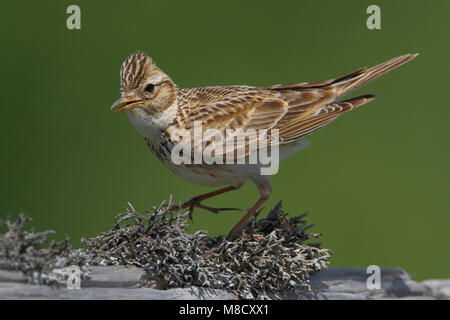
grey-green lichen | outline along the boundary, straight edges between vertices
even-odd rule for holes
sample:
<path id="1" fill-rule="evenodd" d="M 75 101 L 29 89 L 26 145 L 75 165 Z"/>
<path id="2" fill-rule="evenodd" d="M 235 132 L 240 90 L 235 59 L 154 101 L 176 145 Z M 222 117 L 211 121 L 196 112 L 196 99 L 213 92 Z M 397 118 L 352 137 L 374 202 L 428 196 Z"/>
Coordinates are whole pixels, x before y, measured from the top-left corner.
<path id="1" fill-rule="evenodd" d="M 75 265 L 82 267 L 86 261 L 86 255 L 80 250 L 73 250 L 68 241 L 70 239 L 66 236 L 62 242 L 49 241 L 48 236 L 56 232 L 49 230 L 41 232 L 27 231 L 26 226 L 32 219 L 21 212 L 14 223 L 8 216 L 5 220 L 0 220 L 0 269 L 22 271 L 27 277 L 29 283 L 40 284 L 55 284 L 64 282 L 68 275 L 54 271 Z"/>
<path id="2" fill-rule="evenodd" d="M 134 265 L 146 270 L 146 276 L 141 279 L 141 285 L 161 289 L 196 286 L 206 288 L 227 290 L 244 299 L 280 299 L 288 295 L 294 290 L 309 290 L 308 280 L 311 273 L 326 268 L 331 251 L 322 248 L 314 241 L 319 238 L 319 234 L 306 232 L 310 228 L 304 220 L 305 215 L 290 218 L 282 210 L 280 202 L 269 212 L 266 218 L 258 219 L 259 213 L 247 224 L 239 238 L 231 242 L 221 237 L 211 238 L 203 229 L 192 234 L 186 232 L 190 222 L 188 212 L 174 212 L 169 209 L 172 204 L 171 200 L 140 215 L 130 203 L 122 214 L 118 215 L 111 229 L 95 237 L 88 239 L 82 239 L 82 249 L 73 250 L 69 244 L 67 236 L 62 242 L 49 241 L 47 237 L 54 231 L 35 232 L 26 230 L 25 225 L 31 219 L 24 214 L 20 214 L 15 222 L 8 218 L 0 221 L 0 269 L 19 270 L 27 275 L 30 283 L 50 284 L 63 283 L 67 276 L 56 271 L 72 265 L 80 266 L 83 278 L 85 266 L 94 265 Z"/>
<path id="3" fill-rule="evenodd" d="M 261 219 L 253 218 L 247 225 L 241 236 L 235 241 L 229 242 L 220 237 L 210 238 L 204 230 L 191 234 L 186 231 L 189 221 L 187 213 L 170 211 L 171 201 L 167 205 L 163 204 L 140 215 L 130 204 L 118 218 L 112 229 L 88 240 L 83 240 L 89 256 L 88 260 L 90 265 L 116 265 L 131 264 L 144 268 L 151 277 L 159 278 L 159 287 L 181 287 L 196 286 L 233 291 L 239 298 L 250 299 L 279 299 L 293 290 L 308 289 L 308 278 L 312 272 L 321 270 L 326 267 L 331 252 L 327 249 L 321 249 L 318 244 L 307 241 L 317 239 L 320 235 L 306 232 L 309 227 L 303 219 L 305 215 L 290 218 L 283 212 L 279 203 L 269 213 L 266 218 Z"/>

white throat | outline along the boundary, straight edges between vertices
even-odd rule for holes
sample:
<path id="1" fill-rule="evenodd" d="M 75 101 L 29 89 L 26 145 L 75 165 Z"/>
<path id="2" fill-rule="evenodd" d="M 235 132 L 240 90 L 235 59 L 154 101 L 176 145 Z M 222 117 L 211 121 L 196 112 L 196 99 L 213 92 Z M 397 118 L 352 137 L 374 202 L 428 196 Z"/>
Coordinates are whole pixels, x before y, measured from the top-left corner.
<path id="1" fill-rule="evenodd" d="M 130 121 L 135 127 L 141 135 L 152 141 L 161 134 L 161 132 L 168 128 L 173 122 L 176 116 L 178 108 L 176 101 L 174 103 L 157 117 L 151 117 L 144 111 L 140 107 L 125 111 Z"/>

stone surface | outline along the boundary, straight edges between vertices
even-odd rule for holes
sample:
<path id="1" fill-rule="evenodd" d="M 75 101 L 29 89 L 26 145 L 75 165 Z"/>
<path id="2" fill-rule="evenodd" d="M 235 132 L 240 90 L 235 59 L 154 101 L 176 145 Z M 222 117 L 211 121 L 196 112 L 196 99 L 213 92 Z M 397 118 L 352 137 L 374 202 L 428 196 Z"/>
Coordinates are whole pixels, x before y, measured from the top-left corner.
<path id="1" fill-rule="evenodd" d="M 179 299 L 205 299 L 209 300 L 220 299 L 237 299 L 233 294 L 220 290 L 200 288 L 181 288 L 162 290 L 141 287 L 141 278 L 145 276 L 145 272 L 136 267 L 114 266 L 106 267 L 89 267 L 87 277 L 81 281 L 82 290 L 70 290 L 60 286 L 56 287 L 37 285 L 30 285 L 26 283 L 27 279 L 20 272 L 0 270 L 0 299 L 162 299 L 166 300 Z M 293 299 L 341 299 L 345 300 L 390 299 L 450 299 L 450 279 L 437 280 L 429 280 L 421 282 L 415 282 L 403 269 L 381 269 L 381 289 L 369 290 L 366 283 L 368 276 L 365 268 L 330 268 L 312 275 L 310 280 L 311 292 L 299 291 L 286 298 Z"/>
<path id="2" fill-rule="evenodd" d="M 180 300 L 201 299 L 209 300 L 224 299 L 235 299 L 234 295 L 218 290 L 210 290 L 202 288 L 180 288 L 165 290 L 158 290 L 150 288 L 118 288 L 96 287 L 87 287 L 80 290 L 71 290 L 64 288 L 35 285 L 28 285 L 21 283 L 0 283 L 0 299 L 59 299 L 94 300 L 99 299 L 124 300 L 128 299 L 139 300 L 147 299 L 158 300 L 172 300 L 176 299 Z"/>
<path id="3" fill-rule="evenodd" d="M 381 269 L 381 282 L 380 289 L 368 289 L 367 284 L 368 275 L 365 268 L 330 268 L 318 273 L 311 275 L 310 283 L 313 294 L 298 293 L 291 298 L 328 299 L 342 299 L 346 300 L 351 299 L 374 299 L 424 298 L 433 299 L 437 297 L 432 295 L 430 289 L 423 284 L 412 280 L 410 276 L 402 269 L 386 268 Z"/>
<path id="4" fill-rule="evenodd" d="M 0 268 L 0 283 L 9 282 L 20 282 L 25 283 L 27 282 L 27 278 L 26 277 L 22 272 L 18 271 L 11 271 L 1 270 Z"/>
<path id="5" fill-rule="evenodd" d="M 430 280 L 427 280 L 422 283 L 430 290 L 432 295 L 438 298 L 443 299 L 450 299 L 450 279 L 434 279 Z"/>
<path id="6" fill-rule="evenodd" d="M 140 280 L 145 274 L 145 270 L 132 266 L 107 266 L 103 267 L 99 266 L 94 266 L 87 268 L 88 275 L 87 279 L 82 281 L 82 287 L 98 287 L 121 288 L 141 288 Z"/>

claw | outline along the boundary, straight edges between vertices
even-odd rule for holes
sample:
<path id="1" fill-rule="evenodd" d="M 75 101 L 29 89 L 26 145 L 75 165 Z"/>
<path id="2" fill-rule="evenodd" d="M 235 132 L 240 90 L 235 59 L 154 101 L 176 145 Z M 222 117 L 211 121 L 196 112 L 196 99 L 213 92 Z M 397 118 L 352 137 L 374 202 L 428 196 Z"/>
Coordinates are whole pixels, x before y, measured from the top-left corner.
<path id="1" fill-rule="evenodd" d="M 238 208 L 215 208 L 207 206 L 200 204 L 201 200 L 197 199 L 198 198 L 194 198 L 181 205 L 173 205 L 171 206 L 170 211 L 183 209 L 184 208 L 189 207 L 189 210 L 188 214 L 189 218 L 193 223 L 193 212 L 195 207 L 201 208 L 203 209 L 211 212 L 217 214 L 221 211 L 227 211 L 238 210 L 242 210 Z"/>
<path id="2" fill-rule="evenodd" d="M 178 205 L 172 205 L 168 210 L 169 212 L 177 210 L 180 211 L 178 210 L 182 209 L 182 206 Z"/>
<path id="3" fill-rule="evenodd" d="M 188 216 L 190 221 L 193 222 L 193 211 L 194 207 L 192 205 L 189 209 Z"/>
<path id="4" fill-rule="evenodd" d="M 204 209 L 213 213 L 217 214 L 221 211 L 239 210 L 241 209 L 235 208 L 215 208 L 206 206 L 199 204 L 198 203 L 197 207 Z"/>

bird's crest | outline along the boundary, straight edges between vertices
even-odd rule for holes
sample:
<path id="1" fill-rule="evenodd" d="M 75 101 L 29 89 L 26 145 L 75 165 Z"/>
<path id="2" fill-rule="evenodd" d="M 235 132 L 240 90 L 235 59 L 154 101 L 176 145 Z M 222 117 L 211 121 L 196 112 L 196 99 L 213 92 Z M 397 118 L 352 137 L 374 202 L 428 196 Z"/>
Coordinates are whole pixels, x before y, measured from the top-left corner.
<path id="1" fill-rule="evenodd" d="M 157 68 L 152 59 L 146 54 L 137 50 L 136 52 L 130 55 L 123 63 L 121 67 L 120 73 L 121 87 L 121 92 L 130 91 L 138 87 L 138 86 L 153 70 Z"/>

